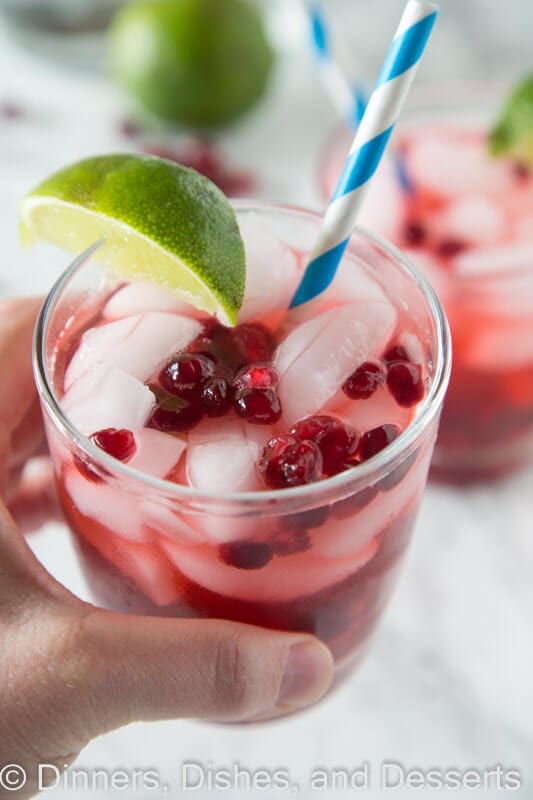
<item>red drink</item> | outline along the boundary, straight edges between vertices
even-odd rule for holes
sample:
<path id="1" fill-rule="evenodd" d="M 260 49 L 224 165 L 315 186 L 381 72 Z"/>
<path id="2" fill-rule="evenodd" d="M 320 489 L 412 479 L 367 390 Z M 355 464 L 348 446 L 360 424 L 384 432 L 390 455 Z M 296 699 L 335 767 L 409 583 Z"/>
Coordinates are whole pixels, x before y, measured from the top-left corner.
<path id="1" fill-rule="evenodd" d="M 483 86 L 468 94 L 466 110 L 458 106 L 462 95 L 454 86 L 449 99 L 436 90 L 419 104 L 424 109 L 400 129 L 396 144 L 413 191 L 404 191 L 397 178 L 393 160 L 384 165 L 361 222 L 396 243 L 429 278 L 447 312 L 453 336 L 454 364 L 433 463 L 434 474 L 447 480 L 462 482 L 506 474 L 530 459 L 533 437 L 533 174 L 510 160 L 492 158 L 488 152 L 488 132 L 496 111 L 481 115 L 471 111 L 485 99 L 497 108 L 501 93 Z M 341 168 L 344 154 L 342 145 L 331 152 L 324 169 L 325 196 L 330 193 Z M 378 200 L 387 197 L 385 208 Z"/>
<path id="2" fill-rule="evenodd" d="M 449 364 L 446 323 L 430 290 L 414 278 L 406 264 L 380 242 L 356 233 L 333 285 L 312 308 L 304 306 L 285 319 L 285 311 L 304 267 L 307 247 L 319 231 L 320 217 L 295 210 L 236 206 L 247 251 L 247 286 L 238 326 L 231 330 L 160 290 L 143 284 L 120 285 L 89 261 L 80 260 L 53 290 L 40 322 L 37 344 L 37 374 L 61 499 L 97 602 L 107 608 L 155 615 L 218 617 L 284 630 L 313 632 L 329 645 L 339 667 L 349 669 L 358 658 L 389 597 L 410 536 L 426 481 Z"/>

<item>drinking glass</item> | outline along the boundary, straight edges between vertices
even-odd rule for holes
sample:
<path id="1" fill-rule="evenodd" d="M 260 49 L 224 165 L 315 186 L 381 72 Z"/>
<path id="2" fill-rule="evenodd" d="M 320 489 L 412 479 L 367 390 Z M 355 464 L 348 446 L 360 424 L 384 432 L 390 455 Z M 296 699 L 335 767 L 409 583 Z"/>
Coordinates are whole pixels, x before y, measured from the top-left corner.
<path id="1" fill-rule="evenodd" d="M 430 286 L 399 251 L 364 230 L 355 231 L 345 258 L 361 266 L 384 287 L 415 328 L 424 351 L 428 390 L 410 425 L 391 445 L 361 465 L 320 482 L 292 488 L 233 494 L 207 493 L 141 473 L 110 457 L 75 429 L 60 407 L 61 375 L 84 329 L 90 326 L 118 283 L 97 262 L 98 248 L 81 255 L 55 284 L 45 303 L 36 327 L 34 364 L 49 446 L 56 472 L 59 496 L 96 604 L 122 612 L 182 617 L 217 617 L 276 629 L 314 633 L 331 648 L 337 667 L 337 682 L 351 671 L 361 655 L 390 596 L 407 548 L 425 485 L 450 368 L 450 343 L 446 318 Z M 319 215 L 294 208 L 235 202 L 236 211 L 247 237 L 253 236 L 253 220 L 260 220 L 276 241 L 305 259 L 323 221 Z M 243 563 L 227 561 L 227 550 L 236 546 Z"/>

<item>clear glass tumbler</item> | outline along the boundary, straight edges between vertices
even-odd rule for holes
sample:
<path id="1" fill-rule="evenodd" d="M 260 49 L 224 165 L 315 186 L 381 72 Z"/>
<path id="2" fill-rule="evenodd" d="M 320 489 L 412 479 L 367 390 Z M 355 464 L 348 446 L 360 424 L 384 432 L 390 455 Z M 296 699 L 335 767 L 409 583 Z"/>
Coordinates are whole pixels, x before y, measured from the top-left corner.
<path id="1" fill-rule="evenodd" d="M 117 284 L 96 261 L 97 250 L 80 256 L 57 282 L 45 303 L 37 325 L 35 341 L 35 371 L 61 502 L 97 605 L 120 611 L 152 615 L 223 618 L 282 630 L 312 632 L 332 649 L 340 679 L 356 664 L 389 598 L 409 542 L 426 481 L 450 368 L 450 344 L 446 318 L 431 288 L 397 249 L 359 229 L 352 238 L 346 259 L 356 262 L 388 289 L 415 329 L 426 354 L 428 393 L 407 429 L 386 449 L 358 467 L 314 484 L 286 489 L 232 494 L 206 493 L 141 473 L 105 454 L 75 429 L 60 407 L 60 375 L 84 328 L 93 320 Z M 321 226 L 321 216 L 293 208 L 235 203 L 240 223 L 253 218 L 266 222 L 273 237 L 305 258 Z M 244 568 L 220 558 L 221 548 L 235 542 L 250 544 L 262 557 Z M 300 530 L 306 548 L 283 548 L 286 532 Z"/>

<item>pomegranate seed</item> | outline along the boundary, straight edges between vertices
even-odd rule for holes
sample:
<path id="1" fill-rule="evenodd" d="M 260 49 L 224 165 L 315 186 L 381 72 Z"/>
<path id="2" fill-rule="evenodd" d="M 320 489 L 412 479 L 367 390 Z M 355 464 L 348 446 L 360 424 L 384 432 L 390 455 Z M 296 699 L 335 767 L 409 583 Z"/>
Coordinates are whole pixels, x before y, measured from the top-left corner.
<path id="1" fill-rule="evenodd" d="M 330 422 L 333 418 L 326 415 L 313 415 L 315 416 L 310 416 L 298 422 L 291 430 L 291 434 L 295 436 L 297 439 L 315 441 L 320 435 L 322 433 L 329 428 Z"/>
<path id="2" fill-rule="evenodd" d="M 24 115 L 24 109 L 19 105 L 11 101 L 0 101 L 0 117 L 10 120 L 14 120 L 22 118 Z"/>
<path id="3" fill-rule="evenodd" d="M 220 168 L 219 157 L 217 152 L 207 143 L 201 140 L 197 140 L 187 147 L 179 148 L 172 145 L 163 144 L 155 142 L 143 143 L 142 148 L 142 152 L 157 156 L 180 164 L 194 169 L 213 181 L 218 175 Z"/>
<path id="4" fill-rule="evenodd" d="M 232 403 L 232 390 L 224 376 L 214 375 L 206 380 L 203 386 L 201 400 L 203 408 L 207 416 L 213 418 L 222 416 L 227 413 Z"/>
<path id="5" fill-rule="evenodd" d="M 367 487 L 356 494 L 332 505 L 331 510 L 332 517 L 339 520 L 348 519 L 372 501 L 378 495 L 378 485 Z"/>
<path id="6" fill-rule="evenodd" d="M 180 162 L 184 165 L 195 169 L 206 177 L 214 181 L 220 176 L 221 166 L 221 158 L 217 149 L 206 141 L 199 139 L 186 149 L 182 151 L 179 157 Z"/>
<path id="7" fill-rule="evenodd" d="M 264 448 L 260 464 L 260 470 L 266 484 L 269 488 L 276 489 L 307 484 L 319 480 L 322 469 L 322 458 L 319 448 L 313 441 L 298 441 L 295 437 L 285 435 L 272 438 Z"/>
<path id="8" fill-rule="evenodd" d="M 421 246 L 427 238 L 427 230 L 423 225 L 417 222 L 412 221 L 407 223 L 404 230 L 404 237 L 406 242 L 413 247 Z"/>
<path id="9" fill-rule="evenodd" d="M 255 180 L 251 172 L 240 170 L 232 170 L 223 169 L 222 173 L 217 178 L 216 183 L 225 194 L 230 197 L 235 197 L 250 196 L 254 193 Z"/>
<path id="10" fill-rule="evenodd" d="M 216 355 L 208 350 L 201 350 L 197 351 L 196 355 L 202 356 L 213 362 L 214 366 L 218 364 L 218 359 Z"/>
<path id="11" fill-rule="evenodd" d="M 135 138 L 142 134 L 143 130 L 140 124 L 135 121 L 131 119 L 125 119 L 120 122 L 118 128 L 121 135 L 127 138 Z"/>
<path id="12" fill-rule="evenodd" d="M 219 558 L 227 565 L 240 569 L 251 570 L 261 569 L 269 563 L 272 558 L 273 554 L 271 547 L 267 543 L 251 542 L 228 542 L 219 546 L 218 551 Z"/>
<path id="13" fill-rule="evenodd" d="M 193 168 L 215 183 L 226 195 L 233 196 L 249 193 L 253 186 L 253 179 L 249 173 L 227 168 L 224 163 L 221 154 L 209 141 L 197 139 L 185 147 L 181 148 L 170 146 L 161 145 L 157 143 L 143 145 L 142 151 L 154 155 L 175 161 L 185 166 Z"/>
<path id="14" fill-rule="evenodd" d="M 330 511 L 329 506 L 322 506 L 314 509 L 289 515 L 283 518 L 283 523 L 287 528 L 294 529 L 311 529 L 319 527 L 329 518 Z"/>
<path id="15" fill-rule="evenodd" d="M 306 529 L 296 529 L 291 531 L 284 530 L 278 531 L 274 533 L 271 539 L 271 547 L 274 554 L 282 557 L 305 551 L 311 548 L 311 539 Z"/>
<path id="16" fill-rule="evenodd" d="M 207 342 L 211 342 L 219 335 L 229 333 L 232 331 L 217 320 L 215 317 L 208 317 L 203 323 L 203 329 L 197 338 L 199 339 L 203 338 Z"/>
<path id="17" fill-rule="evenodd" d="M 458 255 L 466 249 L 468 245 L 463 241 L 452 239 L 445 239 L 437 247 L 437 253 L 441 258 L 448 259 L 452 258 Z"/>
<path id="18" fill-rule="evenodd" d="M 240 369 L 237 373 L 233 381 L 234 389 L 261 388 L 268 388 L 277 386 L 279 382 L 279 376 L 275 369 L 266 364 L 251 364 Z"/>
<path id="19" fill-rule="evenodd" d="M 352 373 L 345 382 L 342 387 L 345 394 L 352 399 L 367 399 L 377 390 L 382 387 L 386 379 L 386 370 L 382 364 L 375 362 L 365 362 Z"/>
<path id="20" fill-rule="evenodd" d="M 275 389 L 269 388 L 254 388 L 250 389 L 238 389 L 235 394 L 234 401 L 234 406 L 237 414 L 253 424 L 272 424 L 278 421 L 281 416 L 281 404 L 279 398 Z"/>
<path id="21" fill-rule="evenodd" d="M 187 431 L 193 428 L 201 421 L 203 414 L 201 404 L 196 401 L 187 404 L 174 410 L 168 410 L 159 406 L 154 411 L 150 420 L 150 426 L 164 432 L 180 432 Z"/>
<path id="22" fill-rule="evenodd" d="M 409 456 L 393 470 L 379 481 L 379 490 L 386 491 L 391 489 L 398 485 L 414 463 L 418 455 L 418 450 Z"/>
<path id="23" fill-rule="evenodd" d="M 396 425 L 386 424 L 370 430 L 364 433 L 361 437 L 358 449 L 358 453 L 363 460 L 367 460 L 381 451 L 399 436 L 400 430 Z"/>
<path id="24" fill-rule="evenodd" d="M 404 346 L 400 345 L 393 345 L 386 350 L 382 357 L 383 361 L 388 364 L 392 362 L 399 361 L 409 361 L 409 356 Z"/>
<path id="25" fill-rule="evenodd" d="M 218 363 L 221 355 L 228 339 L 231 330 L 222 325 L 214 318 L 210 318 L 204 322 L 203 330 L 200 333 L 189 345 L 187 349 L 187 353 L 203 355 L 211 359 L 214 363 Z"/>
<path id="26" fill-rule="evenodd" d="M 107 453 L 120 461 L 127 462 L 135 453 L 137 448 L 134 436 L 132 432 L 125 429 L 107 428 L 94 433 L 90 438 L 92 442 Z"/>
<path id="27" fill-rule="evenodd" d="M 249 323 L 238 325 L 232 332 L 232 339 L 237 351 L 237 357 L 241 356 L 238 367 L 242 367 L 254 362 L 266 362 L 270 360 L 274 345 L 271 334 L 266 327 L 258 323 Z"/>
<path id="28" fill-rule="evenodd" d="M 204 381 L 213 373 L 215 366 L 214 361 L 204 355 L 196 354 L 179 354 L 160 371 L 159 380 L 161 385 L 169 394 L 187 399 L 196 398 L 200 392 Z"/>
<path id="29" fill-rule="evenodd" d="M 326 475 L 336 474 L 344 469 L 346 464 L 355 453 L 358 442 L 358 433 L 353 427 L 333 417 L 326 415 L 314 415 L 297 423 L 289 432 L 298 439 L 314 441 L 319 448 L 323 461 L 323 470 Z"/>
<path id="30" fill-rule="evenodd" d="M 407 408 L 414 406 L 422 400 L 424 396 L 424 384 L 422 378 L 422 370 L 420 366 L 407 362 L 401 362 L 389 363 L 387 375 L 387 385 L 391 393 L 399 406 Z"/>

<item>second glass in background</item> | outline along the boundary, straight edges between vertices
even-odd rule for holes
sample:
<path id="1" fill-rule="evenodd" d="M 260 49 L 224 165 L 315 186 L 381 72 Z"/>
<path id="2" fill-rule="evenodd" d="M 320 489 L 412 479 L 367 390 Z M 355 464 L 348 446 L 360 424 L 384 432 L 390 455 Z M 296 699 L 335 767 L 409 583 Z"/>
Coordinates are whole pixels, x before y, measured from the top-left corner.
<path id="1" fill-rule="evenodd" d="M 401 187 L 394 157 L 383 163 L 362 215 L 361 223 L 396 243 L 429 278 L 446 310 L 452 331 L 454 363 L 433 462 L 433 476 L 451 482 L 464 483 L 504 476 L 531 460 L 533 448 L 533 175 L 512 160 L 497 160 L 488 155 L 487 138 L 510 88 L 505 85 L 473 82 L 469 84 L 426 85 L 414 91 L 393 141 L 413 192 Z M 334 134 L 321 159 L 319 179 L 324 201 L 330 198 L 352 137 L 341 127 Z"/>

